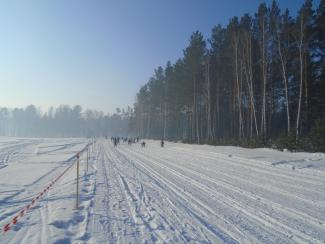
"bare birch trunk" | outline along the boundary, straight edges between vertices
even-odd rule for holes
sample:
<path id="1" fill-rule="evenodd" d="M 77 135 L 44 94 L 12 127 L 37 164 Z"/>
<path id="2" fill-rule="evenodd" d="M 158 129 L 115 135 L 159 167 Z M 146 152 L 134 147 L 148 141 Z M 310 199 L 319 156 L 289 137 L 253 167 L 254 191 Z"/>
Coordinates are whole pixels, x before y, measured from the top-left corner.
<path id="1" fill-rule="evenodd" d="M 298 140 L 299 136 L 299 128 L 300 122 L 301 106 L 302 95 L 303 75 L 303 65 L 304 67 L 303 60 L 303 44 L 304 38 L 303 29 L 303 25 L 304 19 L 303 21 L 303 16 L 301 16 L 300 23 L 300 34 L 299 49 L 299 53 L 300 71 L 300 81 L 299 98 L 298 107 L 296 125 L 296 140 Z"/>
<path id="2" fill-rule="evenodd" d="M 164 106 L 164 119 L 163 134 L 163 139 L 167 138 L 166 137 L 166 133 L 167 121 L 167 105 L 165 101 Z"/>
<path id="3" fill-rule="evenodd" d="M 250 34 L 246 34 L 246 70 L 245 68 L 246 74 L 246 80 L 249 92 L 249 93 L 251 108 L 252 117 L 254 118 L 255 130 L 257 137 L 259 134 L 259 133 L 256 115 L 255 102 L 253 86 L 253 80 L 252 61 L 252 57 L 251 42 L 251 38 Z"/>
<path id="4" fill-rule="evenodd" d="M 211 125 L 211 102 L 210 85 L 210 59 L 208 56 L 207 65 L 207 138 L 208 140 L 213 139 L 213 135 Z"/>
<path id="5" fill-rule="evenodd" d="M 261 128 L 261 130 L 262 134 L 266 135 L 266 84 L 267 80 L 266 73 L 267 72 L 266 68 L 266 64 L 265 41 L 265 24 L 263 19 L 262 30 L 262 42 L 261 46 L 262 56 L 262 70 L 263 86 L 263 90 L 262 109 Z"/>
<path id="6" fill-rule="evenodd" d="M 280 38 L 279 33 L 277 35 L 278 51 L 281 63 L 282 73 L 283 80 L 284 84 L 285 92 L 286 105 L 287 121 L 287 131 L 289 135 L 291 129 L 290 126 L 291 125 L 290 118 L 289 104 L 288 93 L 288 83 L 286 71 L 286 61 L 284 56 L 283 55 L 281 47 L 281 42 Z"/>
<path id="7" fill-rule="evenodd" d="M 235 63 L 235 67 L 236 85 L 238 109 L 238 115 L 239 127 L 238 125 L 239 138 L 241 138 L 241 132 L 242 122 L 241 105 L 240 91 L 239 80 L 238 60 L 238 43 L 237 36 L 234 36 L 234 40 Z"/>

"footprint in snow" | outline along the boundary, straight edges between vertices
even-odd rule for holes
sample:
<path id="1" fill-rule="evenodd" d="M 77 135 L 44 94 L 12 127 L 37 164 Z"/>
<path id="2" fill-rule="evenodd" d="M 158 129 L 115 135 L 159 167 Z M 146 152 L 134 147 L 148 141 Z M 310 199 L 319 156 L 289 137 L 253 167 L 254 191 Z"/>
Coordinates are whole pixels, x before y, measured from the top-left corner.
<path id="1" fill-rule="evenodd" d="M 71 244 L 71 240 L 68 238 L 63 238 L 65 239 L 61 239 L 53 243 L 56 244 Z"/>

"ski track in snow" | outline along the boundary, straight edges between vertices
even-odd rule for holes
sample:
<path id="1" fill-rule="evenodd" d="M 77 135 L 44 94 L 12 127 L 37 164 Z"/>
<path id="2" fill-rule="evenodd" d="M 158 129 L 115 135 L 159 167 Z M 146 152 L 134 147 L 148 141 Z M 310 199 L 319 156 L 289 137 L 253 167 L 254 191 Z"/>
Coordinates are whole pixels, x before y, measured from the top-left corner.
<path id="1" fill-rule="evenodd" d="M 106 188 L 120 193 L 122 201 L 127 201 L 126 207 L 118 208 L 111 216 L 121 211 L 130 212 L 127 218 L 129 225 L 122 225 L 123 233 L 132 232 L 133 241 L 166 243 L 171 242 L 194 242 L 213 243 L 217 242 L 236 243 L 322 243 L 325 239 L 324 222 L 325 210 L 324 183 L 323 172 L 295 171 L 289 168 L 278 168 L 267 162 L 239 157 L 231 157 L 227 154 L 194 150 L 189 146 L 179 146 L 175 144 L 169 148 L 160 148 L 157 142 L 150 143 L 147 148 L 141 148 L 136 145 L 130 146 L 123 145 L 115 148 L 108 142 L 104 142 L 101 149 L 106 158 L 102 160 L 103 172 L 109 172 L 109 181 L 117 182 L 115 188 L 113 184 Z M 106 236 L 106 241 L 121 242 L 130 242 L 129 236 L 121 234 L 111 240 L 112 234 Z M 108 230 L 116 233 L 116 227 L 112 227 L 115 223 L 114 218 L 102 223 Z M 114 204 L 117 199 L 112 192 L 111 198 L 106 198 L 107 205 Z M 101 238 L 105 240 L 105 233 Z"/>
<path id="2" fill-rule="evenodd" d="M 325 185 L 324 154 L 295 154 L 283 153 L 265 149 L 245 149 L 233 147 L 219 147 L 190 145 L 167 142 L 165 147 L 161 148 L 158 141 L 148 141 L 145 149 L 138 144 L 130 146 L 123 144 L 115 148 L 109 140 L 99 140 L 95 149 L 91 154 L 88 172 L 85 166 L 85 158 L 81 158 L 80 187 L 80 207 L 75 210 L 75 166 L 50 190 L 8 234 L 0 233 L 0 243 L 325 243 Z M 25 178 L 17 181 L 11 177 L 0 179 L 0 221 L 1 227 L 25 205 L 51 180 L 71 164 L 71 157 L 88 143 L 86 139 L 12 139 L 0 138 L 0 177 L 9 174 Z M 40 167 L 33 175 L 27 170 L 35 165 Z M 16 171 L 23 165 L 27 171 Z M 300 165 L 294 169 L 291 167 L 296 163 Z M 316 161 L 317 167 L 312 166 Z"/>

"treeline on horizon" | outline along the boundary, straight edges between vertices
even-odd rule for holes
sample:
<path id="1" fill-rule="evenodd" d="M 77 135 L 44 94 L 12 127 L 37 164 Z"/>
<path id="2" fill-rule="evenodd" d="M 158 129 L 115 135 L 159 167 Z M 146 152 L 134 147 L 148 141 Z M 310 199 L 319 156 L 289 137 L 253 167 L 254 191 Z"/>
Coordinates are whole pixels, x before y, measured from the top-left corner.
<path id="1" fill-rule="evenodd" d="M 62 105 L 56 108 L 50 108 L 47 112 L 43 113 L 33 105 L 30 105 L 25 108 L 15 108 L 11 109 L 4 107 L 0 107 L 0 136 L 33 137 L 83 137 L 106 136 L 117 135 L 126 136 L 128 132 L 130 118 L 132 115 L 132 110 L 129 106 L 126 110 L 117 108 L 115 113 L 111 115 L 107 114 L 105 115 L 103 112 L 89 109 L 85 110 L 79 105 L 71 107 L 68 105 Z"/>
<path id="2" fill-rule="evenodd" d="M 286 10 L 281 10 L 275 0 L 269 7 L 264 3 L 259 5 L 256 13 L 252 16 L 248 14 L 231 18 L 227 26 L 216 25 L 212 30 L 211 36 L 206 40 L 198 30 L 190 36 L 189 44 L 183 51 L 183 55 L 175 63 L 167 62 L 166 67 L 158 67 L 151 78 L 137 93 L 131 125 L 131 129 L 137 134 L 145 138 L 180 140 L 192 143 L 231 144 L 247 146 L 271 146 L 275 145 L 292 149 L 317 150 L 325 151 L 325 4 L 325 0 L 321 0 L 319 6 L 313 6 L 312 0 L 306 0 L 294 17 Z"/>

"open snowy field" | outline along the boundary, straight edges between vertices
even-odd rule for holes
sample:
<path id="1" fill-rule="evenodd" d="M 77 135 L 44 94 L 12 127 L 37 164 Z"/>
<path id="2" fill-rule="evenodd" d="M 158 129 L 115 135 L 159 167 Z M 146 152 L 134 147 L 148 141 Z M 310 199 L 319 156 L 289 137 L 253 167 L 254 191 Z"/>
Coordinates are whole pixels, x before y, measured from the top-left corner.
<path id="1" fill-rule="evenodd" d="M 19 218 L 17 224 L 13 226 L 10 230 L 4 233 L 4 226 L 8 223 L 38 195 L 46 187 L 60 175 L 68 166 L 72 165 L 75 160 L 74 155 L 85 147 L 89 141 L 85 139 L 31 139 L 9 138 L 0 138 L 0 226 L 1 230 L 0 239 L 0 243 L 69 243 L 71 239 L 64 236 L 69 235 L 75 239 L 87 240 L 87 236 L 79 236 L 79 234 L 84 234 L 87 225 L 88 211 L 94 186 L 91 182 L 94 176 L 92 168 L 86 175 L 85 168 L 85 155 L 82 155 L 81 160 L 80 174 L 81 188 L 80 210 L 76 211 L 75 197 L 76 187 L 76 167 L 75 165 L 60 178 L 39 200 L 35 202 L 30 210 L 23 217 Z"/>
<path id="2" fill-rule="evenodd" d="M 75 164 L 9 232 L 0 234 L 0 243 L 192 243 L 325 243 L 325 154 L 320 154 L 279 152 L 271 149 L 246 149 L 234 147 L 221 147 L 190 145 L 166 142 L 166 146 L 162 149 L 158 141 L 148 141 L 146 148 L 141 148 L 139 144 L 132 145 L 122 144 L 115 149 L 109 140 L 98 140 L 95 150 L 91 154 L 88 171 L 86 171 L 86 156 L 81 156 L 80 181 L 80 205 L 78 210 L 75 209 Z M 0 220 L 1 228 L 52 180 L 73 163 L 75 153 L 83 149 L 89 141 L 85 139 L 24 139 L 0 138 Z"/>

